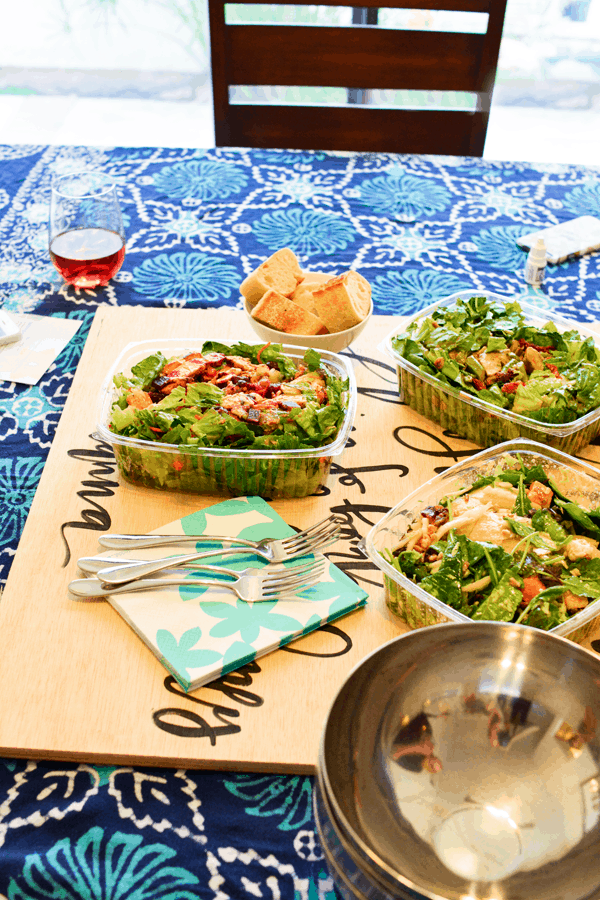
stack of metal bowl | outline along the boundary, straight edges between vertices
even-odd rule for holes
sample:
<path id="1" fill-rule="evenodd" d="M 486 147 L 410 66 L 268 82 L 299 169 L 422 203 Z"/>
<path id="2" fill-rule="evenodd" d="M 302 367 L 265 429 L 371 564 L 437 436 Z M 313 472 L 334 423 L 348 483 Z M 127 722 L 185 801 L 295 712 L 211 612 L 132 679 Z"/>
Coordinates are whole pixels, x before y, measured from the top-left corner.
<path id="1" fill-rule="evenodd" d="M 445 624 L 413 631 L 377 649 L 352 672 L 330 709 L 321 744 L 315 802 L 317 828 L 330 873 L 343 900 L 591 900 L 600 896 L 600 662 L 593 654 L 566 640 L 522 625 L 485 623 Z"/>

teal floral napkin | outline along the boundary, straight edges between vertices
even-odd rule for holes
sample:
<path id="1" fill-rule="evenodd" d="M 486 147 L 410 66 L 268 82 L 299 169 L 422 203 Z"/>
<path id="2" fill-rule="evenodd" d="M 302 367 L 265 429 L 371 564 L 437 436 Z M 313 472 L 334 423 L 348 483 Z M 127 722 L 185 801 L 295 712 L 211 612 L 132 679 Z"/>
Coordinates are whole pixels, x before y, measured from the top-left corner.
<path id="1" fill-rule="evenodd" d="M 320 583 L 298 594 L 297 598 L 249 604 L 236 598 L 232 592 L 224 589 L 193 586 L 175 587 L 111 596 L 108 600 L 141 638 L 186 691 L 191 691 L 259 657 L 276 649 L 365 604 L 368 594 L 330 562 Z M 227 500 L 161 528 L 161 532 L 172 534 L 209 534 L 260 540 L 264 538 L 284 538 L 296 533 L 261 497 L 249 497 Z M 265 562 L 252 555 L 243 555 L 222 559 L 222 564 L 233 570 L 265 566 Z M 210 564 L 219 564 L 219 557 L 210 560 Z"/>

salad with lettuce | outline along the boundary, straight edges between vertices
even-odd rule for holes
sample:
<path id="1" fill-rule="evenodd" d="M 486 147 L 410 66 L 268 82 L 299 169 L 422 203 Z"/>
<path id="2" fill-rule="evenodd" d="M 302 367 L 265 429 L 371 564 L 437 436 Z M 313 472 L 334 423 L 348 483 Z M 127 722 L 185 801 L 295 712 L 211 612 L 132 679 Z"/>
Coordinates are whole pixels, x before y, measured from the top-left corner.
<path id="1" fill-rule="evenodd" d="M 134 366 L 130 375 L 118 374 L 114 379 L 118 394 L 112 408 L 109 428 L 115 434 L 160 444 L 245 449 L 299 449 L 325 446 L 335 438 L 346 413 L 345 393 L 348 383 L 322 368 L 320 355 L 309 348 L 300 363 L 285 355 L 279 344 L 255 345 L 240 343 L 230 346 L 212 341 L 204 342 L 201 352 L 185 353 L 169 360 L 160 352 L 151 355 Z"/>
<path id="2" fill-rule="evenodd" d="M 425 508 L 393 552 L 386 549 L 382 554 L 391 565 L 427 592 L 473 620 L 515 622 L 547 630 L 559 625 L 600 598 L 600 508 L 589 509 L 567 496 L 562 485 L 539 464 L 528 466 L 520 457 L 518 463 L 500 464 L 494 474 L 481 477 L 468 488 L 441 498 L 438 504 Z"/>
<path id="3" fill-rule="evenodd" d="M 551 321 L 542 326 L 528 324 L 518 302 L 501 302 L 485 297 L 472 296 L 465 300 L 459 298 L 452 306 L 437 308 L 431 315 L 414 320 L 404 333 L 393 337 L 392 345 L 398 354 L 428 375 L 453 388 L 464 391 L 492 405 L 543 423 L 560 424 L 569 423 L 600 407 L 600 351 L 591 337 L 583 338 L 577 330 L 559 332 Z"/>

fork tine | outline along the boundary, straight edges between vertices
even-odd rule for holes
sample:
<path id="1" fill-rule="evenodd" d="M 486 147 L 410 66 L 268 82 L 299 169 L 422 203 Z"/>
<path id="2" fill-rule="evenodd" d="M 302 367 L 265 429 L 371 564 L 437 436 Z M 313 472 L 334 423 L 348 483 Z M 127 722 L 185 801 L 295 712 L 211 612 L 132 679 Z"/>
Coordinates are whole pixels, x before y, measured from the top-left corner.
<path id="1" fill-rule="evenodd" d="M 323 528 L 333 524 L 340 526 L 343 522 L 342 518 L 335 514 L 333 514 L 325 519 L 318 522 L 304 530 L 283 540 L 283 544 L 287 545 L 296 541 L 311 537 L 314 533 L 319 531 Z"/>
<path id="2" fill-rule="evenodd" d="M 324 573 L 326 565 L 324 560 L 322 564 L 309 569 L 303 569 L 301 574 L 296 574 L 292 573 L 288 574 L 265 576 L 261 583 L 262 591 L 270 588 L 275 589 L 283 589 L 287 587 L 298 586 L 305 584 L 308 579 L 317 578 L 321 578 Z"/>
<path id="3" fill-rule="evenodd" d="M 299 564 L 292 566 L 288 566 L 270 567 L 263 571 L 263 578 L 266 579 L 272 577 L 276 578 L 281 577 L 300 577 L 304 574 L 313 571 L 316 567 L 320 568 L 324 566 L 327 561 L 323 559 L 313 558 Z"/>
<path id="4" fill-rule="evenodd" d="M 312 551 L 321 547 L 325 544 L 329 544 L 335 542 L 339 536 L 339 529 L 335 528 L 323 532 L 308 539 L 304 539 L 296 542 L 292 549 L 296 556 L 302 552 L 307 552 Z"/>
<path id="5" fill-rule="evenodd" d="M 284 539 L 283 543 L 287 551 L 295 550 L 298 546 L 309 545 L 313 542 L 319 540 L 321 537 L 339 533 L 341 527 L 341 523 L 327 520 L 305 532 L 301 532 L 294 536 Z"/>
<path id="6" fill-rule="evenodd" d="M 316 532 L 331 525 L 337 525 L 338 527 L 343 524 L 343 519 L 339 516 L 334 514 L 308 527 L 296 533 L 289 536 L 289 538 L 284 538 L 283 542 L 287 544 L 290 541 L 294 541 L 298 538 L 309 538 Z"/>
<path id="7" fill-rule="evenodd" d="M 326 569 L 324 567 L 321 569 L 310 571 L 299 577 L 292 576 L 279 579 L 272 578 L 261 583 L 261 589 L 264 590 L 270 589 L 279 590 L 289 587 L 294 587 L 305 583 L 310 578 L 322 578 Z"/>
<path id="8" fill-rule="evenodd" d="M 340 534 L 340 529 L 338 525 L 332 525 L 308 537 L 298 535 L 296 539 L 290 539 L 290 543 L 285 546 L 286 551 L 295 553 L 297 555 L 300 551 L 304 550 L 308 551 L 321 546 L 326 542 L 330 543 L 336 540 Z"/>
<path id="9" fill-rule="evenodd" d="M 262 588 L 274 588 L 300 584 L 310 577 L 316 576 L 321 577 L 324 573 L 325 567 L 324 565 L 316 569 L 305 570 L 302 574 L 298 575 L 268 576 L 261 581 Z"/>
<path id="10" fill-rule="evenodd" d="M 311 577 L 303 581 L 301 584 L 283 589 L 268 589 L 262 593 L 263 599 L 285 599 L 296 595 L 320 582 L 322 576 L 319 574 Z"/>

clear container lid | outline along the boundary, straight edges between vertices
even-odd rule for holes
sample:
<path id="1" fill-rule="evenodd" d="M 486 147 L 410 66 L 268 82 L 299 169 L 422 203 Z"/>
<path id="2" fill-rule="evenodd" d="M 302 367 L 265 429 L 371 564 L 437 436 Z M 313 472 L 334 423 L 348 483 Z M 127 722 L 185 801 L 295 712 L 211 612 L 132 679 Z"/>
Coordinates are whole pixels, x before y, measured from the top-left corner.
<path id="1" fill-rule="evenodd" d="M 528 324 L 540 327 L 549 322 L 550 314 L 544 316 L 541 310 L 521 300 L 519 296 L 502 295 L 491 292 L 470 290 L 457 292 L 423 309 L 401 328 L 396 326 L 381 343 L 380 347 L 396 364 L 400 368 L 410 373 L 445 394 L 449 394 L 458 398 L 466 404 L 527 429 L 545 433 L 557 438 L 570 436 L 600 419 L 600 407 L 569 423 L 557 424 L 542 422 L 483 401 L 465 391 L 444 383 L 431 374 L 424 372 L 412 363 L 401 356 L 392 344 L 392 339 L 405 332 L 411 323 L 429 316 L 439 308 L 447 308 L 453 306 L 458 299 L 466 299 L 470 297 L 484 297 L 497 303 L 518 302 L 522 310 Z M 579 323 L 551 312 L 551 320 L 560 333 L 575 329 L 585 338 L 591 337 L 598 345 L 599 334 L 586 328 Z"/>
<path id="2" fill-rule="evenodd" d="M 389 563 L 381 554 L 386 550 L 393 551 L 424 508 L 438 503 L 445 496 L 467 488 L 481 477 L 494 473 L 500 463 L 519 458 L 529 466 L 541 465 L 545 471 L 566 486 L 570 498 L 592 508 L 600 507 L 600 474 L 593 466 L 547 446 L 523 439 L 515 439 L 480 452 L 457 464 L 423 484 L 393 507 L 370 531 L 364 540 L 364 548 L 369 557 L 385 575 L 418 599 L 454 622 L 472 622 L 470 618 L 427 592 Z M 566 621 L 548 631 L 553 634 L 566 637 L 600 614 L 600 601 L 594 601 Z"/>
<path id="3" fill-rule="evenodd" d="M 102 439 L 114 445 L 143 450 L 150 450 L 179 455 L 190 454 L 211 457 L 266 459 L 306 459 L 339 455 L 344 448 L 349 436 L 356 412 L 357 398 L 356 382 L 351 360 L 326 350 L 320 350 L 321 364 L 329 373 L 348 381 L 346 413 L 334 441 L 320 447 L 278 450 L 268 449 L 205 447 L 159 443 L 117 434 L 109 429 L 112 406 L 118 394 L 114 384 L 114 376 L 122 372 L 129 373 L 132 367 L 153 353 L 159 351 L 169 358 L 185 353 L 200 352 L 206 340 L 178 338 L 164 339 L 157 338 L 128 344 L 115 361 L 103 382 L 100 393 L 97 420 L 97 432 Z M 297 347 L 283 345 L 282 351 L 297 363 L 302 362 L 304 353 L 299 353 Z M 221 341 L 218 337 L 209 340 Z M 230 345 L 227 340 L 221 342 Z"/>

